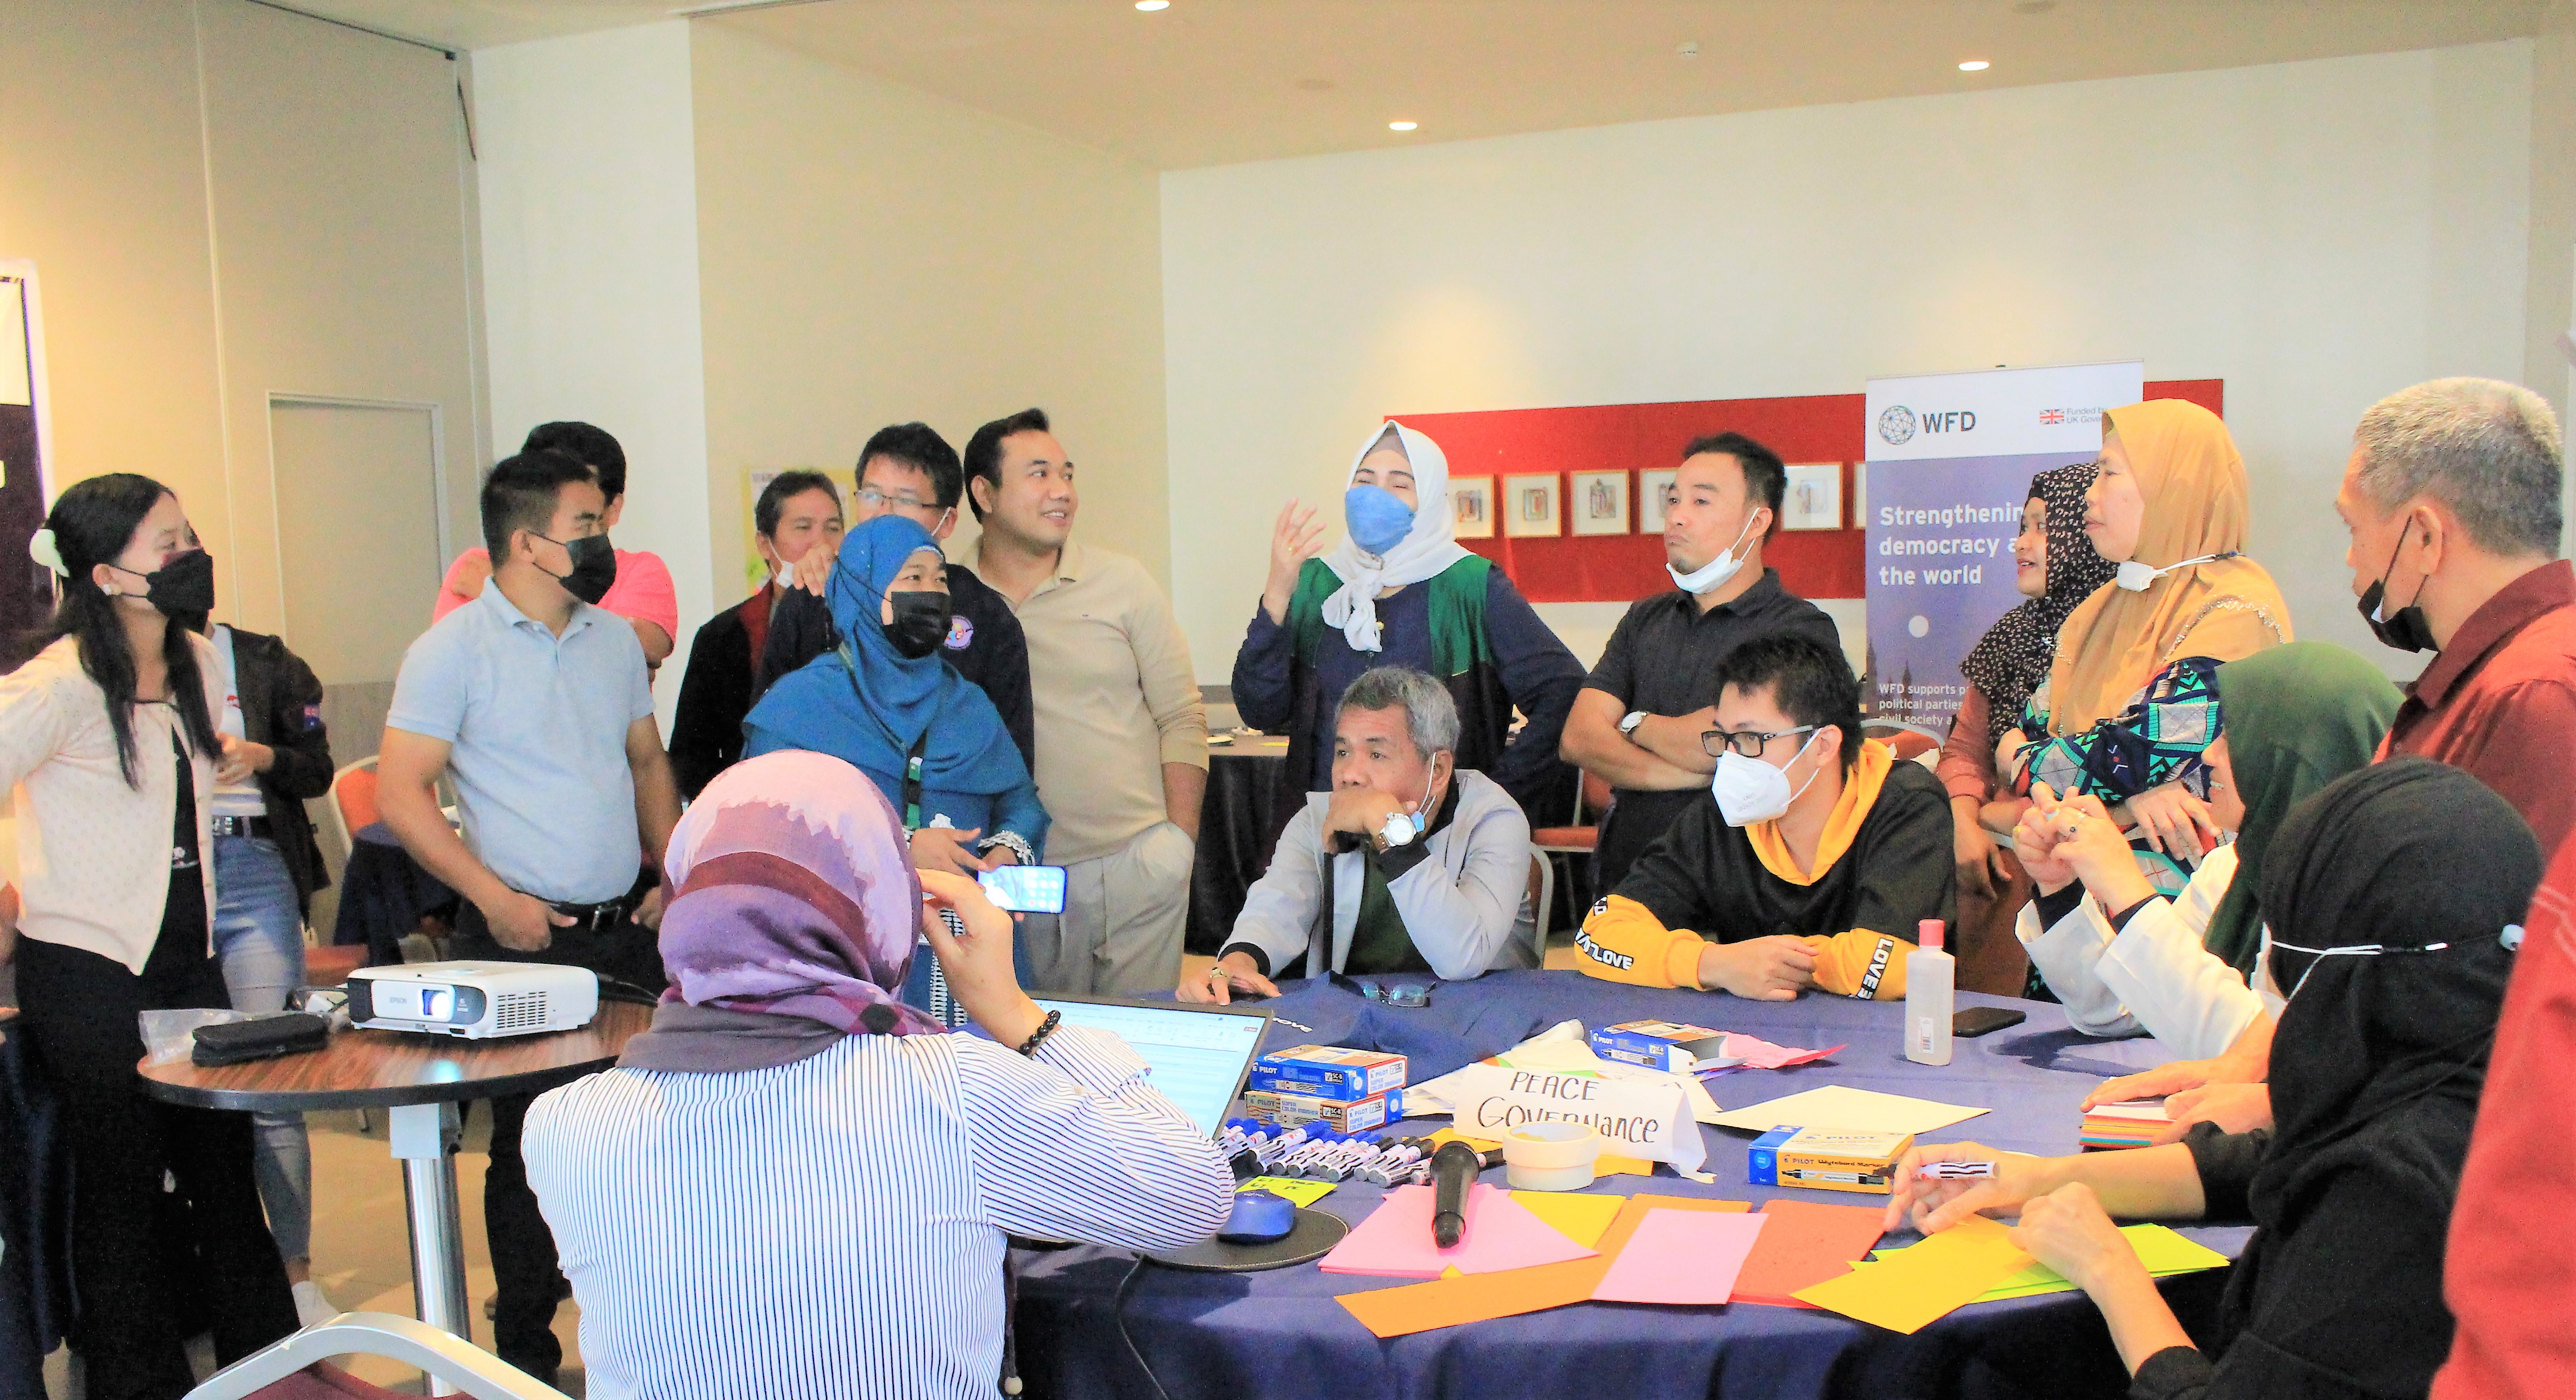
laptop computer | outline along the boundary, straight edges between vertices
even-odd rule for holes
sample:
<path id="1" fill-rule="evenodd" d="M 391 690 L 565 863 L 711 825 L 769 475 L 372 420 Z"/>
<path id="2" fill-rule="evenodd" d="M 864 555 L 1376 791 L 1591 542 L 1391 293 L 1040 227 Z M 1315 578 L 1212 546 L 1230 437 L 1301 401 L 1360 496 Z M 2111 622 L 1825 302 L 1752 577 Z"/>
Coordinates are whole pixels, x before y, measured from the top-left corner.
<path id="1" fill-rule="evenodd" d="M 1106 1030 L 1119 1036 L 1148 1064 L 1150 1082 L 1203 1131 L 1213 1136 L 1240 1094 L 1269 1027 L 1271 1012 L 1256 1006 L 1134 1001 L 1069 994 L 1034 995 L 1040 1009 L 1059 1013 L 1063 1024 Z"/>

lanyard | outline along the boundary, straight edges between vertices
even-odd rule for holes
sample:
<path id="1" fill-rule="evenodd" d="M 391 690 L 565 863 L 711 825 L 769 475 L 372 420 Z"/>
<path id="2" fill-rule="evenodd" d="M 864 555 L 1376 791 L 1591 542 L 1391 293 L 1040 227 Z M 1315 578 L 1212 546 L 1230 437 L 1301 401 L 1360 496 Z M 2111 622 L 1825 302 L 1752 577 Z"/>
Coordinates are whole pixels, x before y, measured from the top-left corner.
<path id="1" fill-rule="evenodd" d="M 907 757 L 902 786 L 903 823 L 907 834 L 919 830 L 922 821 L 921 804 L 923 785 L 924 759 L 929 732 L 926 728 L 911 746 Z"/>

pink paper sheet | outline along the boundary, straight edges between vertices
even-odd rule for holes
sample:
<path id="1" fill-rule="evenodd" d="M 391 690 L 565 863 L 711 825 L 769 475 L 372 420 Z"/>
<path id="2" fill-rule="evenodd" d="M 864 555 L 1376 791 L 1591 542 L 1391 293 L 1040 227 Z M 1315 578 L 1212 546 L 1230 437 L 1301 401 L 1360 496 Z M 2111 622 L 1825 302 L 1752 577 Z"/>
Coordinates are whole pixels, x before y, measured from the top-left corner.
<path id="1" fill-rule="evenodd" d="M 1431 1226 L 1435 1188 L 1409 1185 L 1390 1192 L 1375 1212 L 1357 1225 L 1319 1264 L 1325 1272 L 1434 1279 L 1452 1266 L 1467 1274 L 1489 1273 L 1597 1256 L 1597 1251 L 1578 1244 L 1550 1226 L 1500 1188 L 1478 1182 L 1468 1202 L 1466 1230 L 1457 1246 L 1443 1251 L 1434 1245 Z"/>
<path id="2" fill-rule="evenodd" d="M 1745 1068 L 1778 1069 L 1812 1062 L 1832 1055 L 1847 1047 L 1838 1045 L 1825 1049 L 1813 1050 L 1782 1046 L 1740 1033 L 1726 1033 L 1721 1052 L 1724 1056 L 1742 1058 Z"/>
<path id="3" fill-rule="evenodd" d="M 1591 1295 L 1594 1301 L 1687 1305 L 1715 1305 L 1727 1303 L 1739 1274 L 1767 1219 L 1759 1214 L 1650 1210 Z"/>

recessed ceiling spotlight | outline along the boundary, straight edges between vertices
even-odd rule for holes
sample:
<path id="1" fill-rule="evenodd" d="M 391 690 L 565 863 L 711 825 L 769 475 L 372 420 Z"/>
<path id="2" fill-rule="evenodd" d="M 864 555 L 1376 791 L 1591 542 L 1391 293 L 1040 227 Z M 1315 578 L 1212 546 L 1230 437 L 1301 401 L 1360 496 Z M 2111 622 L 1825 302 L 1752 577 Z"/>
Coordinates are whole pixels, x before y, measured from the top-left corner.
<path id="1" fill-rule="evenodd" d="M 1169 7 L 1170 0 L 1135 0 L 1135 8 L 1140 11 L 1147 12 L 1161 11 Z"/>
<path id="2" fill-rule="evenodd" d="M 1417 129 L 1417 123 L 1409 120 L 1396 120 L 1388 123 L 1388 127 L 1391 131 L 1402 132 L 1410 132 Z"/>
<path id="3" fill-rule="evenodd" d="M 1683 42 L 1677 49 L 1677 56 L 1686 59 L 1696 59 L 1700 53 L 1700 45 L 1696 40 Z"/>
<path id="4" fill-rule="evenodd" d="M 1987 70 L 1991 65 L 1987 60 L 1970 60 L 1957 64 L 1959 71 L 1966 72 L 1979 72 Z"/>

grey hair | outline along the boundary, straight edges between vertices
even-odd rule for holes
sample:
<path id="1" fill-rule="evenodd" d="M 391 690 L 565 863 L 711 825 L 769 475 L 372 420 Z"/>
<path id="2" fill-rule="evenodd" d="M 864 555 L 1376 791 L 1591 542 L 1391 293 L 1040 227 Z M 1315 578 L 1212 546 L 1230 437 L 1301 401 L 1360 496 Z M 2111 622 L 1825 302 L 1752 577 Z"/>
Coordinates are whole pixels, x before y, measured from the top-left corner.
<path id="1" fill-rule="evenodd" d="M 1444 685 L 1423 672 L 1400 666 L 1381 666 L 1363 673 L 1344 690 L 1336 714 L 1353 710 L 1374 711 L 1400 707 L 1406 712 L 1409 736 L 1420 757 L 1427 761 L 1440 750 L 1456 751 L 1462 725 L 1454 700 Z"/>
<path id="2" fill-rule="evenodd" d="M 2464 377 L 2430 381 L 2395 393 L 2373 405 L 2362 417 L 2354 437 L 2362 460 L 2357 482 L 2372 502 L 2386 511 L 2428 494 L 2456 512 L 2473 545 L 2496 555 L 2557 555 L 2563 531 L 2562 484 L 2564 449 L 2561 426 L 2545 399 L 2528 389 L 2496 380 Z"/>

